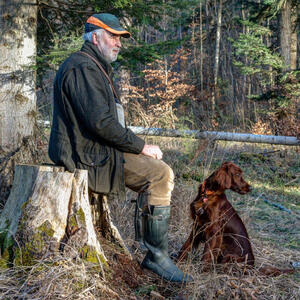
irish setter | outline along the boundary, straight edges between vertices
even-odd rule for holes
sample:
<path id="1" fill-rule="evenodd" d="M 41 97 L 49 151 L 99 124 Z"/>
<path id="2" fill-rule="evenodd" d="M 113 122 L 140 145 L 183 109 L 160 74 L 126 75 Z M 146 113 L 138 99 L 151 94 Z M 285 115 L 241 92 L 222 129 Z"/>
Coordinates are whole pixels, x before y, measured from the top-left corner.
<path id="1" fill-rule="evenodd" d="M 177 256 L 178 261 L 185 259 L 189 251 L 193 248 L 197 248 L 200 242 L 205 242 L 202 260 L 205 264 L 217 263 L 242 262 L 249 266 L 253 266 L 255 261 L 251 245 L 247 231 L 243 222 L 233 207 L 227 199 L 225 193 L 225 189 L 230 189 L 242 195 L 247 194 L 250 190 L 250 185 L 242 178 L 242 170 L 232 162 L 226 162 L 204 181 L 199 187 L 197 198 L 190 204 L 190 210 L 191 216 L 194 221 L 193 228 L 187 240 L 182 247 Z M 294 271 L 292 270 L 281 270 L 268 266 L 260 269 L 260 272 L 266 275 L 277 275 Z"/>

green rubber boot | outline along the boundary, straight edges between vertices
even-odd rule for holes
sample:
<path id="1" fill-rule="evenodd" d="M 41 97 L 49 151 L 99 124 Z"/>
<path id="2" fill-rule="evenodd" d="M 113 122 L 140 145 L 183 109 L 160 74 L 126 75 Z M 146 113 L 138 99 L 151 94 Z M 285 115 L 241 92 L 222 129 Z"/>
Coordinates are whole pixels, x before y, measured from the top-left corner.
<path id="1" fill-rule="evenodd" d="M 134 202 L 136 203 L 134 220 L 135 234 L 135 241 L 137 241 L 139 245 L 139 248 L 141 252 L 145 252 L 148 250 L 144 245 L 144 240 L 143 236 L 144 232 L 143 227 L 143 213 L 148 204 L 147 197 L 148 195 L 145 193 L 139 193 L 137 198 Z"/>
<path id="2" fill-rule="evenodd" d="M 148 205 L 147 198 L 147 194 L 143 193 L 139 193 L 138 196 L 138 198 L 133 202 L 136 202 L 135 213 L 134 219 L 135 235 L 135 241 L 142 243 L 143 243 L 143 213 L 145 209 L 144 208 Z"/>
<path id="3" fill-rule="evenodd" d="M 173 262 L 170 258 L 168 254 L 168 225 L 170 214 L 170 206 L 150 206 L 149 209 L 151 210 L 146 213 L 144 211 L 144 243 L 148 251 L 141 265 L 144 268 L 146 268 L 157 274 L 167 281 L 176 282 L 181 282 L 185 283 L 190 282 L 193 280 L 191 276 L 183 273 Z"/>

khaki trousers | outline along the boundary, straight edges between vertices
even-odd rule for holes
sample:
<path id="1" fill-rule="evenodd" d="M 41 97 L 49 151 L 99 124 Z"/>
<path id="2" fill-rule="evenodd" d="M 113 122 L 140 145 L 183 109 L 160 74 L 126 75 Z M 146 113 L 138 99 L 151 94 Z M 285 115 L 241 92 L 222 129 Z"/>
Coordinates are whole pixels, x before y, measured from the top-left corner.
<path id="1" fill-rule="evenodd" d="M 124 153 L 124 158 L 125 162 L 124 167 L 124 171 L 125 185 L 129 188 L 138 193 L 147 193 L 148 203 L 149 205 L 158 206 L 166 206 L 170 205 L 171 197 L 171 193 L 174 187 L 174 175 L 173 171 L 165 162 L 140 154 L 139 155 L 128 153 Z"/>

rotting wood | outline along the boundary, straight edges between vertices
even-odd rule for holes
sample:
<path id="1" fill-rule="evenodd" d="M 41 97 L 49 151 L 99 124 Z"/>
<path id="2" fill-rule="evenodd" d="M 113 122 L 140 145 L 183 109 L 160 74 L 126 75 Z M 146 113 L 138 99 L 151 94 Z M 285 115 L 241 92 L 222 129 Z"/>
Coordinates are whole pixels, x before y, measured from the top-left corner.
<path id="1" fill-rule="evenodd" d="M 105 263 L 106 259 L 103 251 L 96 237 L 92 220 L 88 196 L 87 174 L 87 170 L 76 170 L 75 173 L 64 172 L 61 167 L 45 166 L 19 165 L 16 168 L 13 186 L 9 197 L 0 217 L 0 244 L 1 248 L 0 259 L 0 265 L 11 264 L 32 265 L 37 260 L 47 255 L 52 255 L 62 249 L 70 254 L 71 252 L 67 249 L 72 249 L 79 240 L 80 255 L 87 260 L 98 263 L 100 258 L 101 263 Z M 64 247 L 60 247 L 64 241 Z"/>
<path id="2" fill-rule="evenodd" d="M 111 215 L 110 209 L 108 203 L 108 198 L 106 195 L 90 192 L 89 196 L 90 200 L 92 213 L 94 224 L 94 226 L 100 229 L 102 235 L 107 239 L 119 245 L 128 256 L 132 259 L 133 258 L 124 241 L 118 229 L 114 224 Z"/>
<path id="3" fill-rule="evenodd" d="M 240 142 L 257 143 L 274 144 L 295 146 L 300 145 L 300 140 L 296 137 L 285 136 L 263 135 L 259 135 L 244 133 L 235 133 L 227 132 L 209 131 L 187 130 L 166 129 L 160 128 L 145 128 L 141 127 L 129 126 L 129 127 L 135 134 L 151 136 L 177 137 L 185 138 L 189 137 L 190 138 L 199 139 L 218 140 L 233 141 Z"/>
<path id="4" fill-rule="evenodd" d="M 65 238 L 66 242 L 64 246 L 64 252 L 68 252 L 70 257 L 76 257 L 78 254 L 85 259 L 96 264 L 99 263 L 102 271 L 102 263 L 107 261 L 101 246 L 97 238 L 93 223 L 88 193 L 88 175 L 86 170 L 75 170 L 74 177 L 72 183 L 72 188 L 70 200 L 68 206 L 68 214 L 66 230 L 66 236 Z"/>

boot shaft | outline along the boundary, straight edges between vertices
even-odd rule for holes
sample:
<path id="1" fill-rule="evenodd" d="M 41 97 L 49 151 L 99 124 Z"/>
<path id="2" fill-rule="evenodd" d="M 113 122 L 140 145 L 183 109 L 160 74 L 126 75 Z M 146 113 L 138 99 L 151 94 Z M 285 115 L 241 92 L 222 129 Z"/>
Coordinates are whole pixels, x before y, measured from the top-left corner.
<path id="1" fill-rule="evenodd" d="M 163 252 L 167 255 L 168 253 L 168 230 L 170 214 L 170 206 L 150 206 L 147 212 L 144 213 L 144 241 Z"/>

